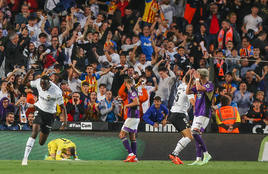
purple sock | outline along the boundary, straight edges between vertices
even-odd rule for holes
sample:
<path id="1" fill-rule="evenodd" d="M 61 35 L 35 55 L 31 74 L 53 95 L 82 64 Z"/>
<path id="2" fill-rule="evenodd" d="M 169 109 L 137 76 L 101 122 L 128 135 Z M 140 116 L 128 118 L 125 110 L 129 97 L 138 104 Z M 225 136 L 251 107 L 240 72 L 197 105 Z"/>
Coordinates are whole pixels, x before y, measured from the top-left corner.
<path id="1" fill-rule="evenodd" d="M 125 148 L 128 152 L 129 154 L 133 152 L 132 151 L 127 138 L 125 137 L 126 138 L 122 138 L 121 141 L 122 141 Z"/>
<path id="2" fill-rule="evenodd" d="M 196 157 L 198 157 L 202 158 L 202 149 L 200 145 L 197 141 L 195 141 L 196 149 Z"/>
<path id="3" fill-rule="evenodd" d="M 132 151 L 136 156 L 137 145 L 136 141 L 131 141 L 131 147 Z"/>
<path id="4" fill-rule="evenodd" d="M 203 140 L 202 139 L 200 135 L 196 134 L 192 135 L 194 136 L 195 141 L 199 143 L 203 152 L 207 152 L 207 150 L 206 145 L 205 145 Z"/>

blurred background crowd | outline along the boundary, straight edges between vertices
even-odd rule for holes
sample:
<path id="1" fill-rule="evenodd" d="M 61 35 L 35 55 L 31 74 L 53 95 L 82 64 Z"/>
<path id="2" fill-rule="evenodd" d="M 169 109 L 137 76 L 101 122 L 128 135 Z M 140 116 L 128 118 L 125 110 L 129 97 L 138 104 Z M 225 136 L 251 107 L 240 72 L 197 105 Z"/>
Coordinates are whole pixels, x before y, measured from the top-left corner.
<path id="1" fill-rule="evenodd" d="M 25 84 L 45 74 L 50 76 L 51 81 L 58 85 L 62 90 L 68 114 L 68 122 L 86 121 L 99 122 L 119 122 L 125 119 L 122 109 L 125 101 L 120 95 L 124 90 L 123 80 L 128 77 L 135 81 L 135 86 L 139 94 L 141 117 L 153 103 L 153 98 L 157 96 L 161 97 L 162 102 L 168 109 L 172 106 L 178 87 L 185 73 L 190 69 L 209 68 L 209 80 L 215 84 L 215 97 L 212 102 L 212 107 L 214 111 L 220 107 L 221 96 L 227 95 L 232 98 L 231 105 L 237 107 L 240 115 L 242 124 L 268 124 L 267 104 L 268 100 L 268 44 L 267 40 L 268 24 L 268 0 L 106 0 L 0 0 L 0 76 L 1 80 L 0 101 L 0 130 L 30 130 L 34 117 L 34 104 L 37 99 L 37 91 L 33 88 L 27 88 Z M 57 113 L 57 120 L 63 120 L 59 115 L 60 111 L 60 106 Z M 216 124 L 214 115 L 212 122 Z M 189 114 L 191 120 L 194 115 Z"/>

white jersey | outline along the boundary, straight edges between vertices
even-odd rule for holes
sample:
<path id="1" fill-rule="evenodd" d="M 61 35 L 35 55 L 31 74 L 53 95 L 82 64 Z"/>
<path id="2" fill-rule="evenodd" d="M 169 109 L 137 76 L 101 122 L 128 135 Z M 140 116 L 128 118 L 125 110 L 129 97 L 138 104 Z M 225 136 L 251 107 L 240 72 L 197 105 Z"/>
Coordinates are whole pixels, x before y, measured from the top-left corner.
<path id="1" fill-rule="evenodd" d="M 56 85 L 54 83 L 50 82 L 51 85 L 48 90 L 44 91 L 42 89 L 40 85 L 40 80 L 42 79 L 38 79 L 34 81 L 31 81 L 31 86 L 37 89 L 39 95 L 38 100 L 35 104 L 38 108 L 45 112 L 51 113 L 52 114 L 56 113 L 56 108 L 57 104 L 60 105 L 64 104 L 62 93 L 61 89 Z"/>
<path id="2" fill-rule="evenodd" d="M 187 112 L 190 106 L 190 102 L 189 100 L 194 98 L 194 96 L 193 94 L 189 95 L 186 94 L 187 85 L 185 83 L 181 83 L 178 87 L 177 90 L 177 94 L 176 94 L 174 102 L 172 107 L 171 110 L 172 113 L 183 113 L 187 115 Z"/>

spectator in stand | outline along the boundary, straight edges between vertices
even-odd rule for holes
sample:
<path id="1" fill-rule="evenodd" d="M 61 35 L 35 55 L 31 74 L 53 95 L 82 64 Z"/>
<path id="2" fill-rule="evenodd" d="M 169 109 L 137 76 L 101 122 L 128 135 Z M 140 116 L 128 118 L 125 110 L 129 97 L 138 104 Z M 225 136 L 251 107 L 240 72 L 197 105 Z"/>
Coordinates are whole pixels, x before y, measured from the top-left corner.
<path id="1" fill-rule="evenodd" d="M 259 100 L 261 103 L 261 110 L 265 111 L 263 112 L 268 112 L 268 103 L 266 102 L 265 101 L 265 96 L 263 91 L 259 91 L 256 93 L 255 100 Z"/>
<path id="2" fill-rule="evenodd" d="M 105 95 L 105 99 L 100 102 L 98 108 L 99 106 L 100 116 L 100 120 L 104 122 L 117 122 L 118 120 L 118 116 L 120 113 L 121 108 L 121 104 L 115 99 L 112 97 L 112 93 L 111 91 L 107 91 Z"/>
<path id="3" fill-rule="evenodd" d="M 217 41 L 218 45 L 218 49 L 226 49 L 228 42 L 231 41 L 235 44 L 233 45 L 238 45 L 239 39 L 241 38 L 237 38 L 237 33 L 234 32 L 236 32 L 232 27 L 229 22 L 230 21 L 224 20 L 223 20 L 221 24 L 222 28 L 220 30 L 218 34 L 218 39 Z"/>
<path id="4" fill-rule="evenodd" d="M 209 6 L 209 16 L 207 16 L 207 23 L 206 21 L 208 28 L 209 35 L 208 37 L 209 45 L 213 44 L 216 45 L 215 43 L 217 42 L 217 35 L 220 30 L 220 26 L 221 16 L 218 11 L 218 5 L 215 3 L 211 3 Z"/>
<path id="5" fill-rule="evenodd" d="M 242 81 L 239 86 L 239 91 L 238 91 L 234 94 L 234 98 L 233 101 L 237 103 L 238 107 L 238 110 L 241 116 L 245 115 L 247 113 L 252 101 L 253 97 L 254 94 L 253 94 L 248 91 L 247 92 L 247 87 L 246 83 Z"/>
<path id="6" fill-rule="evenodd" d="M 142 53 L 141 55 L 140 53 L 139 59 L 138 63 L 137 61 L 134 67 L 134 70 L 138 72 L 140 76 L 141 75 L 145 72 L 145 68 L 148 66 L 151 66 L 151 61 L 146 61 L 146 55 Z"/>
<path id="7" fill-rule="evenodd" d="M 224 78 L 227 71 L 227 64 L 225 62 L 224 56 L 222 50 L 217 50 L 216 53 L 214 66 L 215 76 L 216 80 L 215 78 L 216 83 L 220 83 L 220 82 L 224 81 Z"/>
<path id="8" fill-rule="evenodd" d="M 104 100 L 106 96 L 106 93 L 107 89 L 105 84 L 100 84 L 99 88 L 99 92 L 97 94 L 97 100 L 100 101 Z"/>
<path id="9" fill-rule="evenodd" d="M 89 84 L 85 81 L 83 81 L 81 87 L 80 98 L 82 102 L 82 103 L 84 106 L 85 109 L 87 106 L 87 100 L 91 99 L 90 98 L 89 88 Z"/>
<path id="10" fill-rule="evenodd" d="M 242 57 L 246 57 L 253 56 L 253 47 L 250 43 L 248 38 L 247 37 L 243 37 L 242 40 L 242 48 L 240 48 L 239 53 L 240 56 Z"/>
<path id="11" fill-rule="evenodd" d="M 261 61 L 261 59 L 259 59 L 256 61 L 251 65 L 250 66 L 248 58 L 242 58 L 241 61 L 241 66 L 240 73 L 241 71 L 240 75 L 241 73 L 241 78 L 245 78 L 247 72 L 249 71 L 253 71 L 260 65 L 258 65 Z"/>
<path id="12" fill-rule="evenodd" d="M 25 96 L 21 96 L 19 100 L 16 102 L 15 107 L 15 115 L 19 116 L 16 119 L 15 117 L 15 122 L 18 123 L 27 123 L 27 119 L 26 115 L 27 115 L 28 108 L 33 108 L 34 110 L 34 105 L 30 104 L 26 102 L 26 98 Z"/>
<path id="13" fill-rule="evenodd" d="M 251 30 L 253 30 L 253 34 L 258 35 L 261 30 L 262 32 L 262 24 L 263 20 L 259 15 L 258 17 L 258 13 L 259 9 L 257 5 L 253 5 L 251 8 L 251 14 L 246 15 L 244 18 L 243 25 L 241 30 L 242 30 L 244 34 L 248 33 Z"/>
<path id="14" fill-rule="evenodd" d="M 145 25 L 144 27 L 143 25 L 142 31 L 139 25 L 140 21 L 141 23 L 141 18 L 138 18 L 136 25 L 134 27 L 133 31 L 137 36 L 138 34 L 141 42 L 141 45 L 142 53 L 146 55 L 146 61 L 151 61 L 152 59 L 152 55 L 154 50 L 152 45 L 151 36 L 150 34 L 154 31 L 151 31 L 149 26 Z M 151 0 L 154 1 L 156 0 Z"/>
<path id="15" fill-rule="evenodd" d="M 81 121 L 84 117 L 84 107 L 82 101 L 81 99 L 80 101 L 80 94 L 77 92 L 73 92 L 72 95 L 72 99 L 70 99 L 66 106 L 67 113 L 68 117 L 68 121 L 76 121 L 74 122 Z"/>
<path id="16" fill-rule="evenodd" d="M 77 47 L 75 50 L 75 54 L 72 60 L 72 65 L 78 70 L 80 71 L 78 72 L 84 72 L 86 68 L 86 67 L 88 64 L 88 60 L 85 56 L 85 50 L 84 52 L 83 48 Z"/>
<path id="17" fill-rule="evenodd" d="M 60 89 L 62 90 L 63 94 L 63 96 L 64 104 L 68 104 L 67 103 L 71 97 L 71 94 L 72 92 L 69 86 L 68 87 L 68 82 L 65 80 L 63 80 L 60 84 Z"/>
<path id="18" fill-rule="evenodd" d="M 97 101 L 97 93 L 95 92 L 91 92 L 90 94 L 90 98 L 87 102 L 87 108 L 85 112 L 85 121 L 100 121 L 99 108 L 99 101 Z"/>
<path id="19" fill-rule="evenodd" d="M 159 127 L 159 124 L 162 124 L 163 128 L 165 126 L 167 122 L 168 110 L 166 106 L 162 104 L 161 99 L 161 97 L 157 96 L 155 97 L 154 98 L 154 104 L 147 110 L 143 116 L 143 121 L 144 119 L 145 123 L 149 124 L 157 128 Z"/>
<path id="20" fill-rule="evenodd" d="M 80 92 L 81 88 L 80 90 L 81 86 L 81 79 L 80 81 L 78 72 L 74 71 L 76 70 L 72 65 L 72 69 L 68 72 L 68 84 L 72 92 Z"/>
<path id="21" fill-rule="evenodd" d="M 113 82 L 114 74 L 112 71 L 114 70 L 114 67 L 111 67 L 109 63 L 107 62 L 105 62 L 102 67 L 100 71 L 96 74 L 102 74 L 100 73 L 110 71 L 106 74 L 103 74 L 100 78 L 99 80 L 98 78 L 98 84 L 100 88 L 100 84 L 105 84 L 107 88 L 107 90 L 111 90 Z M 123 55 L 120 55 L 120 59 L 122 56 Z"/>
<path id="22" fill-rule="evenodd" d="M 34 114 L 35 113 L 32 112 L 28 113 L 27 121 L 28 120 L 26 124 L 23 124 L 21 131 L 22 130 L 32 130 L 33 123 L 35 116 L 34 118 Z"/>
<path id="23" fill-rule="evenodd" d="M 15 17 L 15 24 L 19 25 L 24 24 L 26 24 L 28 22 L 28 18 L 30 15 L 30 13 L 28 5 L 25 5 L 25 4 L 21 6 L 21 13 L 17 14 Z"/>
<path id="24" fill-rule="evenodd" d="M 229 72 L 225 74 L 225 81 L 220 85 L 223 86 L 226 90 L 226 92 L 232 95 L 233 95 L 236 90 L 237 90 L 237 86 L 233 81 L 233 77 L 231 72 Z"/>
<path id="25" fill-rule="evenodd" d="M 7 87 L 8 81 L 5 81 L 5 80 L 1 82 L 0 98 L 0 100 L 4 97 L 10 98 L 10 95 L 7 89 Z"/>
<path id="26" fill-rule="evenodd" d="M 18 130 L 20 129 L 17 123 L 16 125 L 14 121 L 15 116 L 13 112 L 8 112 L 6 118 L 5 122 L 0 125 L 0 130 Z"/>
<path id="27" fill-rule="evenodd" d="M 160 61 L 154 66 L 153 71 L 159 81 L 158 85 L 158 89 L 156 92 L 156 96 L 159 96 L 162 100 L 162 105 L 163 103 L 166 107 L 168 104 L 168 100 L 170 93 L 170 86 L 173 84 L 170 84 L 171 79 L 176 77 L 174 73 L 170 68 L 170 65 L 168 61 L 162 59 L 161 61 Z M 164 67 L 163 64 L 160 68 L 160 64 L 161 64 L 164 63 Z"/>
<path id="28" fill-rule="evenodd" d="M 248 87 L 248 89 L 247 87 L 248 91 L 254 94 L 256 94 L 257 91 L 259 87 L 259 83 L 258 83 L 260 80 L 260 78 L 258 74 L 257 74 L 253 71 L 250 71 L 246 72 L 246 73 L 244 81 L 246 82 L 246 83 Z"/>
<path id="29" fill-rule="evenodd" d="M 253 103 L 246 115 L 243 117 L 243 121 L 246 122 L 250 123 L 251 124 L 264 124 L 263 120 L 264 116 L 264 112 L 261 107 L 261 100 L 260 102 L 257 98 Z"/>
<path id="30" fill-rule="evenodd" d="M 189 57 L 185 52 L 185 48 L 181 46 L 177 48 L 178 54 L 176 54 L 174 55 L 175 61 L 175 65 L 174 70 L 178 69 L 177 68 L 176 66 L 177 66 L 181 69 L 182 69 L 185 74 L 188 69 L 189 69 L 190 65 Z"/>
<path id="31" fill-rule="evenodd" d="M 3 97 L 0 101 L 0 122 L 3 123 L 6 121 L 7 114 L 10 112 L 13 112 L 14 114 L 15 109 L 13 104 L 10 104 L 10 102 L 8 98 L 7 97 Z"/>
<path id="32" fill-rule="evenodd" d="M 236 107 L 230 106 L 231 102 L 231 97 L 225 95 L 221 97 L 221 109 L 220 107 L 217 111 L 216 109 L 216 119 L 219 131 L 219 133 L 239 133 L 239 129 L 238 128 L 241 121 L 239 113 Z"/>
<path id="33" fill-rule="evenodd" d="M 18 40 L 19 42 L 19 38 L 18 34 L 14 32 L 15 33 L 9 33 L 9 40 L 8 40 L 4 50 L 5 52 L 6 59 L 5 66 L 5 70 L 6 74 L 9 72 L 13 71 L 14 67 L 17 66 L 21 66 L 25 64 L 25 62 L 24 58 L 22 54 L 23 48 L 19 45 Z"/>

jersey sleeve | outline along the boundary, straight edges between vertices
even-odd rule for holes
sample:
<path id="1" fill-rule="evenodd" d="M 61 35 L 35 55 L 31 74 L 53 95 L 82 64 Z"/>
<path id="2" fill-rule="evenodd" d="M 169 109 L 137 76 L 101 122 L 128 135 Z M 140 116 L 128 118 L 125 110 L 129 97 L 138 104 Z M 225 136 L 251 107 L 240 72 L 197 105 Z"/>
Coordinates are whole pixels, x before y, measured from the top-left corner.
<path id="1" fill-rule="evenodd" d="M 36 88 L 37 88 L 38 85 L 40 85 L 40 78 L 34 81 L 30 81 L 30 83 L 31 87 Z"/>
<path id="2" fill-rule="evenodd" d="M 57 149 L 56 156 L 56 160 L 62 160 L 63 158 L 62 159 L 62 154 L 63 146 L 59 145 Z"/>
<path id="3" fill-rule="evenodd" d="M 63 96 L 61 95 L 60 94 L 57 98 L 57 104 L 60 105 L 64 104 Z"/>
<path id="4" fill-rule="evenodd" d="M 191 88 L 191 92 L 192 91 L 195 93 L 197 93 L 197 91 L 196 87 Z"/>

